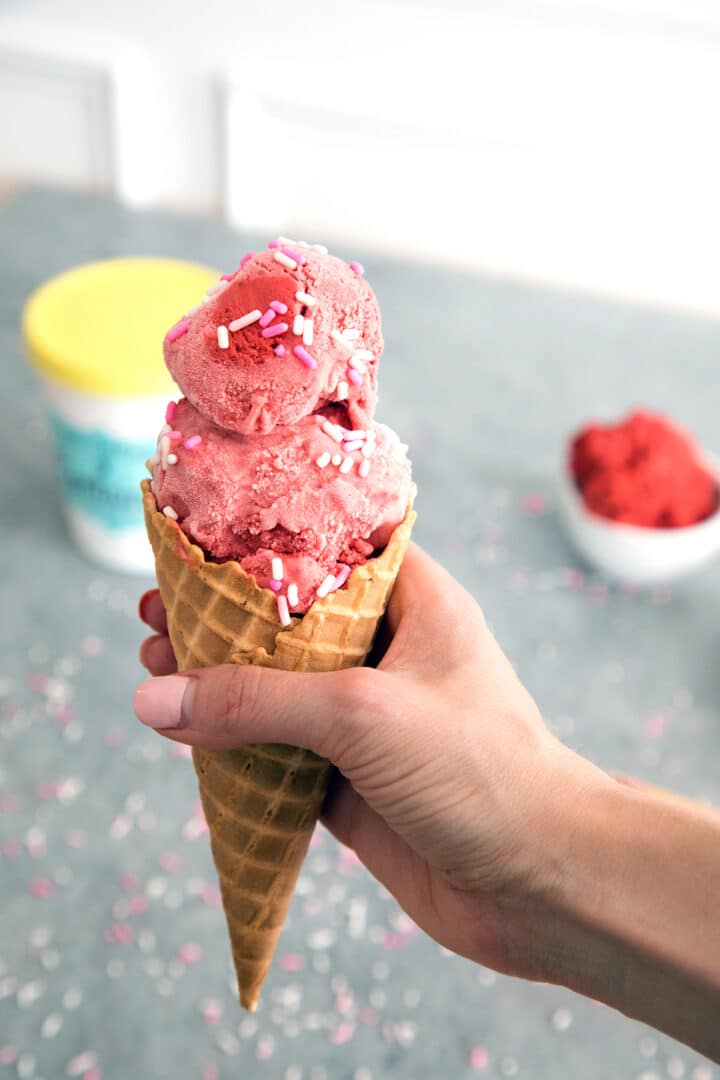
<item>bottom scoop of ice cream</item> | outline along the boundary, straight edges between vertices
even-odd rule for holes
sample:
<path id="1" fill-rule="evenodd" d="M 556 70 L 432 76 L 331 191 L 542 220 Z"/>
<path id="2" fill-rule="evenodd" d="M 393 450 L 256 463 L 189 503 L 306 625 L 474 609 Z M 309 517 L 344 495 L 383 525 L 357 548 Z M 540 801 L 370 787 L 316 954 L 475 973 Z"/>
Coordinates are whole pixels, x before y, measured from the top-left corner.
<path id="1" fill-rule="evenodd" d="M 153 466 L 152 489 L 160 509 L 176 520 L 189 538 L 215 560 L 235 560 L 263 586 L 287 597 L 290 611 L 303 613 L 319 595 L 343 585 L 352 568 L 383 547 L 405 514 L 410 495 L 411 475 L 405 447 L 391 429 L 375 422 L 368 430 L 350 430 L 343 425 L 344 413 L 339 408 L 305 417 L 290 427 L 279 427 L 267 435 L 239 435 L 216 428 L 185 399 L 179 402 L 159 458 Z"/>

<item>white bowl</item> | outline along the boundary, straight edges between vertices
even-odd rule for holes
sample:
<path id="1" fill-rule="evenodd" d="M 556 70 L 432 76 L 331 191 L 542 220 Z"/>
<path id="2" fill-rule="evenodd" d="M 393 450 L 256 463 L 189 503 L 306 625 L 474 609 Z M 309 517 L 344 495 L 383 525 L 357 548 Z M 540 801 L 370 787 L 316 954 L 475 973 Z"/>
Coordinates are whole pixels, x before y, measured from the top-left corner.
<path id="1" fill-rule="evenodd" d="M 560 505 L 563 521 L 574 544 L 584 558 L 610 580 L 637 585 L 664 585 L 686 576 L 708 564 L 720 553 L 720 508 L 709 518 L 695 525 L 677 528 L 659 529 L 617 523 L 597 515 L 588 510 L 568 468 L 564 464 L 560 474 Z M 705 460 L 720 482 L 720 460 L 712 455 L 705 455 Z"/>

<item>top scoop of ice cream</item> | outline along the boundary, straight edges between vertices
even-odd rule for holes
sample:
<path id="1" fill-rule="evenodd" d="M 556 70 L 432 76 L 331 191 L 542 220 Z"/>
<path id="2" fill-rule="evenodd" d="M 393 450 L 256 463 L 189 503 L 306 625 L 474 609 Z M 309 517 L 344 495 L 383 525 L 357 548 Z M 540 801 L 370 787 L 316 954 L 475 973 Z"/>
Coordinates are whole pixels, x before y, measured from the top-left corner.
<path id="1" fill-rule="evenodd" d="M 246 257 L 237 272 L 213 286 L 207 299 L 167 333 L 164 344 L 165 361 L 176 382 L 190 402 L 217 426 L 239 434 L 268 433 L 279 425 L 289 425 L 335 401 L 344 403 L 352 428 L 364 429 L 371 423 L 377 399 L 376 368 L 383 347 L 379 309 L 372 290 L 359 267 L 311 247 L 294 248 L 278 240 L 268 251 Z"/>
<path id="2" fill-rule="evenodd" d="M 690 435 L 665 417 L 639 410 L 616 425 L 590 424 L 573 439 L 570 448 L 570 467 L 587 508 L 599 515 L 623 523 L 655 528 L 673 528 L 691 525 L 706 519 L 716 511 L 719 502 L 717 481 L 702 461 L 699 449 Z"/>

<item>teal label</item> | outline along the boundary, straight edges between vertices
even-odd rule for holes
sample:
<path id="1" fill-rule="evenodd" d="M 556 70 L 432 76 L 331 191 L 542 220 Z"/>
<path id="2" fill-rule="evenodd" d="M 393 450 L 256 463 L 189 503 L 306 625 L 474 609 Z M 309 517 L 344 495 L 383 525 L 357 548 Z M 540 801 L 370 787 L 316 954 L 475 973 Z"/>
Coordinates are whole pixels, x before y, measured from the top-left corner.
<path id="1" fill-rule="evenodd" d="M 142 527 L 143 518 L 139 482 L 146 473 L 145 462 L 155 449 L 153 439 L 139 442 L 126 440 L 110 435 L 103 431 L 78 429 L 53 413 L 51 417 L 57 448 L 59 469 L 65 496 L 70 505 L 112 530 Z"/>

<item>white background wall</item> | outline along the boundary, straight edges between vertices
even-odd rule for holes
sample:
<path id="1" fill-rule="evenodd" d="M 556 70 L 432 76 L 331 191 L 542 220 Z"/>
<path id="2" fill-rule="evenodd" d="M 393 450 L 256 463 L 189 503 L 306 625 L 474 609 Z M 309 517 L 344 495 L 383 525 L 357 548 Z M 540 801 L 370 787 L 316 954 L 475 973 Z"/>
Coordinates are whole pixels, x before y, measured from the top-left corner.
<path id="1" fill-rule="evenodd" d="M 123 0 L 16 0 L 0 7 L 0 177 L 106 187 L 135 205 L 164 205 L 224 213 L 233 223 L 345 241 L 664 303 L 720 313 L 720 149 L 716 132 L 720 97 L 720 5 L 713 0 L 468 0 L 433 4 L 407 0 L 361 3 L 240 0 Z"/>

